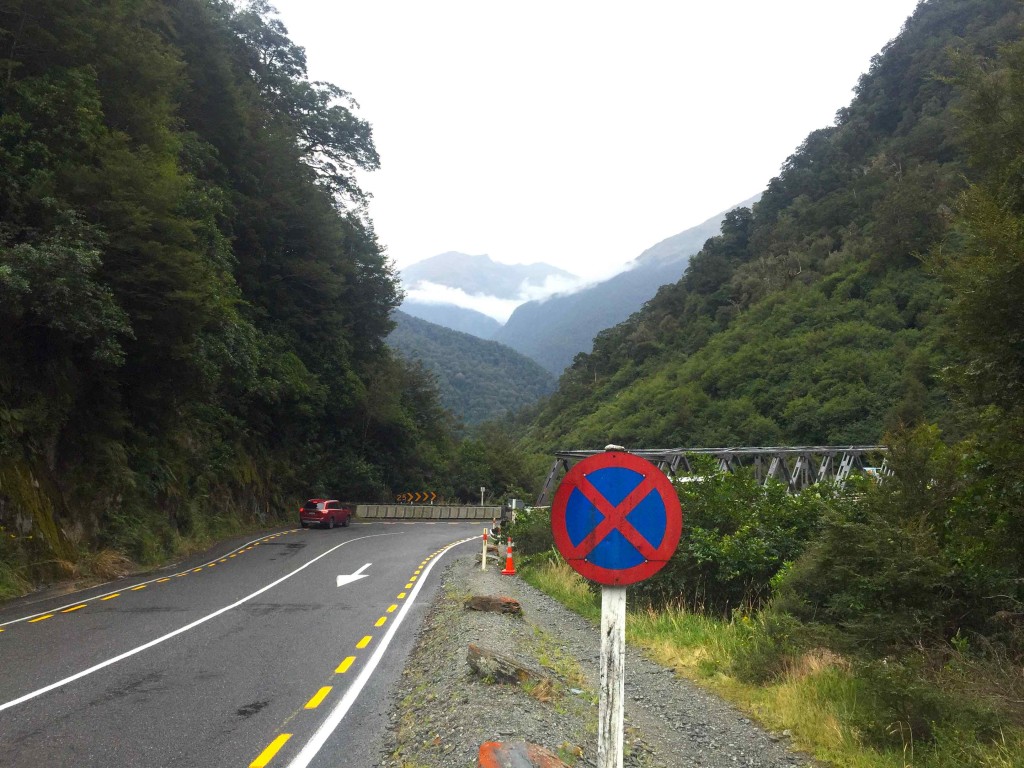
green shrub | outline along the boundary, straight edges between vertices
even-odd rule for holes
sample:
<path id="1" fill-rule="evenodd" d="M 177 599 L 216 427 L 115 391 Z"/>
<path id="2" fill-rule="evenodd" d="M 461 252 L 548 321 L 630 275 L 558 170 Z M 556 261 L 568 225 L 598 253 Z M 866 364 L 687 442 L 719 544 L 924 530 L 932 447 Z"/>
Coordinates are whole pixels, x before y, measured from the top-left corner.
<path id="1" fill-rule="evenodd" d="M 837 627 L 848 637 L 852 646 L 884 653 L 915 643 L 933 643 L 942 637 L 949 570 L 944 563 L 934 535 L 925 527 L 911 527 L 866 511 L 855 520 L 844 514 L 833 515 L 827 520 L 821 535 L 787 573 L 780 586 L 778 607 L 805 621 Z"/>
<path id="2" fill-rule="evenodd" d="M 999 737 L 1001 723 L 1005 721 L 996 710 L 984 703 L 960 693 L 948 692 L 931 682 L 922 666 L 924 658 L 916 655 L 902 660 L 882 659 L 858 664 L 853 672 L 859 688 L 856 708 L 846 714 L 848 721 L 870 745 L 881 747 L 901 747 L 910 741 L 923 742 L 933 741 L 940 729 L 969 733 L 976 739 L 991 741 Z"/>
<path id="3" fill-rule="evenodd" d="M 523 556 L 529 556 L 545 552 L 554 549 L 554 541 L 551 529 L 550 516 L 551 511 L 550 507 L 532 507 L 517 512 L 515 523 L 507 527 L 506 533 L 512 538 L 517 553 Z"/>
<path id="4" fill-rule="evenodd" d="M 1010 531 L 1011 513 L 994 500 L 984 456 L 970 442 L 946 447 L 934 427 L 923 427 L 895 436 L 889 456 L 893 474 L 881 484 L 866 486 L 856 503 L 834 506 L 824 518 L 820 534 L 780 581 L 780 607 L 803 620 L 836 627 L 846 636 L 849 647 L 889 654 L 914 645 L 939 645 L 962 632 L 973 632 L 995 639 L 1018 654 L 1024 653 L 1015 623 L 1006 619 L 1020 614 L 1024 598 L 1020 560 L 1023 546 Z"/>

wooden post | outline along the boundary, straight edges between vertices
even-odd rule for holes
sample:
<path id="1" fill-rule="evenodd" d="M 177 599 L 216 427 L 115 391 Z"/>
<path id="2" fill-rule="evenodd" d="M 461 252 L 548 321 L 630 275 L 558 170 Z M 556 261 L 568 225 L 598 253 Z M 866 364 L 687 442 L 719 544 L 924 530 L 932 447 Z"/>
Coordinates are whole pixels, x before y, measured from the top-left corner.
<path id="1" fill-rule="evenodd" d="M 487 554 L 488 531 L 484 527 L 482 539 L 483 541 L 482 548 L 482 570 L 486 572 Z"/>
<path id="2" fill-rule="evenodd" d="M 597 768 L 623 768 L 624 688 L 625 631 L 626 627 L 626 586 L 603 586 L 602 592 L 599 723 L 598 730 Z"/>

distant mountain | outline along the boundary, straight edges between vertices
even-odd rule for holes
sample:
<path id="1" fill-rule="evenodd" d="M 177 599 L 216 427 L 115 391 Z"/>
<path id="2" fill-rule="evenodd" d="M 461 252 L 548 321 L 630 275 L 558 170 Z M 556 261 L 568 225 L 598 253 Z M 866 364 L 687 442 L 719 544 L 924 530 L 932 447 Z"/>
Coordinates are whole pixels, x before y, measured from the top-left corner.
<path id="1" fill-rule="evenodd" d="M 725 216 L 724 212 L 700 224 L 662 241 L 643 252 L 627 270 L 605 281 L 570 294 L 557 294 L 545 300 L 525 302 L 515 310 L 506 324 L 494 333 L 493 338 L 537 361 L 556 376 L 581 352 L 590 352 L 594 337 L 600 332 L 625 320 L 651 299 L 662 285 L 674 283 L 681 277 L 692 255 L 696 254 L 708 239 L 718 234 Z M 734 207 L 749 206 L 760 196 L 745 201 Z"/>
<path id="2" fill-rule="evenodd" d="M 489 316 L 474 310 L 447 303 L 439 304 L 422 302 L 406 299 L 401 306 L 401 310 L 411 316 L 454 330 L 470 334 L 482 339 L 490 339 L 501 327 L 501 323 Z"/>
<path id="3" fill-rule="evenodd" d="M 524 285 L 540 288 L 551 278 L 574 279 L 574 275 L 547 264 L 540 263 L 511 265 L 496 262 L 486 255 L 469 255 L 456 252 L 446 252 L 409 266 L 401 271 L 401 279 L 407 289 L 414 289 L 424 282 L 451 287 L 472 295 L 491 296 L 502 299 L 516 299 L 521 297 Z"/>
<path id="4" fill-rule="evenodd" d="M 465 423 L 470 425 L 496 418 L 531 404 L 554 390 L 556 383 L 552 375 L 532 360 L 497 342 L 483 340 L 472 335 L 448 329 L 398 311 L 392 314 L 397 326 L 387 338 L 388 345 L 404 358 L 421 361 L 425 367 L 437 376 L 442 403 Z"/>

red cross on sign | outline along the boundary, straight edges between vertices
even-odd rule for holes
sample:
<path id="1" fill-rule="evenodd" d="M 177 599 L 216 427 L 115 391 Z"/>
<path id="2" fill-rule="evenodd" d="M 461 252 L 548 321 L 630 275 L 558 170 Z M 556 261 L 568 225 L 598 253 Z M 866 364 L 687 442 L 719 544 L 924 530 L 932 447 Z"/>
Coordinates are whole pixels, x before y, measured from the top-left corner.
<path id="1" fill-rule="evenodd" d="M 601 584 L 625 586 L 649 578 L 663 567 L 675 552 L 682 530 L 682 512 L 675 488 L 659 469 L 643 458 L 625 452 L 609 451 L 588 457 L 569 470 L 556 492 L 552 507 L 551 525 L 556 546 L 569 564 L 584 577 Z"/>

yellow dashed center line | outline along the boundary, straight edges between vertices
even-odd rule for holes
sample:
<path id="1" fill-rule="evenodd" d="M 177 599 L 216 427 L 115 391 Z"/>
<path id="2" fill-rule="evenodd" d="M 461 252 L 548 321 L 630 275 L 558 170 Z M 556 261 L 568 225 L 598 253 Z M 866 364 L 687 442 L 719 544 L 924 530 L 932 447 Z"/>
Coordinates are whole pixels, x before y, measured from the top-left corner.
<path id="1" fill-rule="evenodd" d="M 111 600 L 120 596 L 120 593 L 114 593 L 114 594 L 103 597 L 100 599 L 103 601 Z"/>
<path id="2" fill-rule="evenodd" d="M 200 568 L 193 569 L 192 573 L 193 572 L 198 572 L 202 570 L 202 567 L 198 567 Z"/>
<path id="3" fill-rule="evenodd" d="M 147 586 L 146 584 L 143 584 L 132 587 L 130 591 L 138 591 L 146 588 Z"/>
<path id="4" fill-rule="evenodd" d="M 267 746 L 263 752 L 250 764 L 249 768 L 265 768 L 277 753 L 291 737 L 292 734 L 280 734 L 271 744 Z"/>
<path id="5" fill-rule="evenodd" d="M 348 670 L 355 660 L 356 656 L 347 656 L 336 669 L 335 672 L 337 674 L 344 674 Z"/>
<path id="6" fill-rule="evenodd" d="M 87 607 L 87 604 L 83 603 L 62 610 L 61 613 L 68 613 L 76 611 Z"/>
<path id="7" fill-rule="evenodd" d="M 419 576 L 415 575 L 411 577 L 410 578 L 410 583 L 413 582 L 415 582 L 418 577 Z"/>
<path id="8" fill-rule="evenodd" d="M 164 577 L 164 578 L 159 579 L 158 578 L 157 583 L 163 583 L 168 581 L 171 579 L 168 577 Z"/>
<path id="9" fill-rule="evenodd" d="M 407 593 L 406 592 L 402 592 L 397 595 L 397 599 L 403 599 L 405 598 Z"/>
<path id="10" fill-rule="evenodd" d="M 238 555 L 236 554 L 232 554 L 228 556 L 230 560 L 230 558 L 234 558 Z"/>
<path id="11" fill-rule="evenodd" d="M 408 583 L 405 585 L 405 589 L 412 589 L 413 585 L 412 583 Z"/>
<path id="12" fill-rule="evenodd" d="M 317 708 L 332 690 L 332 686 L 323 686 L 305 705 L 304 709 L 313 709 Z"/>
<path id="13" fill-rule="evenodd" d="M 356 647 L 362 649 L 367 647 L 372 640 L 372 636 L 365 636 L 357 643 Z"/>
<path id="14" fill-rule="evenodd" d="M 379 618 L 375 624 L 375 626 L 379 628 L 385 624 L 387 620 L 387 616 L 383 616 Z"/>
<path id="15" fill-rule="evenodd" d="M 391 613 L 395 611 L 397 608 L 397 604 L 393 604 L 388 607 L 387 612 L 387 613 Z"/>
<path id="16" fill-rule="evenodd" d="M 53 614 L 45 614 L 47 615 L 40 616 L 30 620 L 28 623 L 36 623 L 53 617 Z"/>

